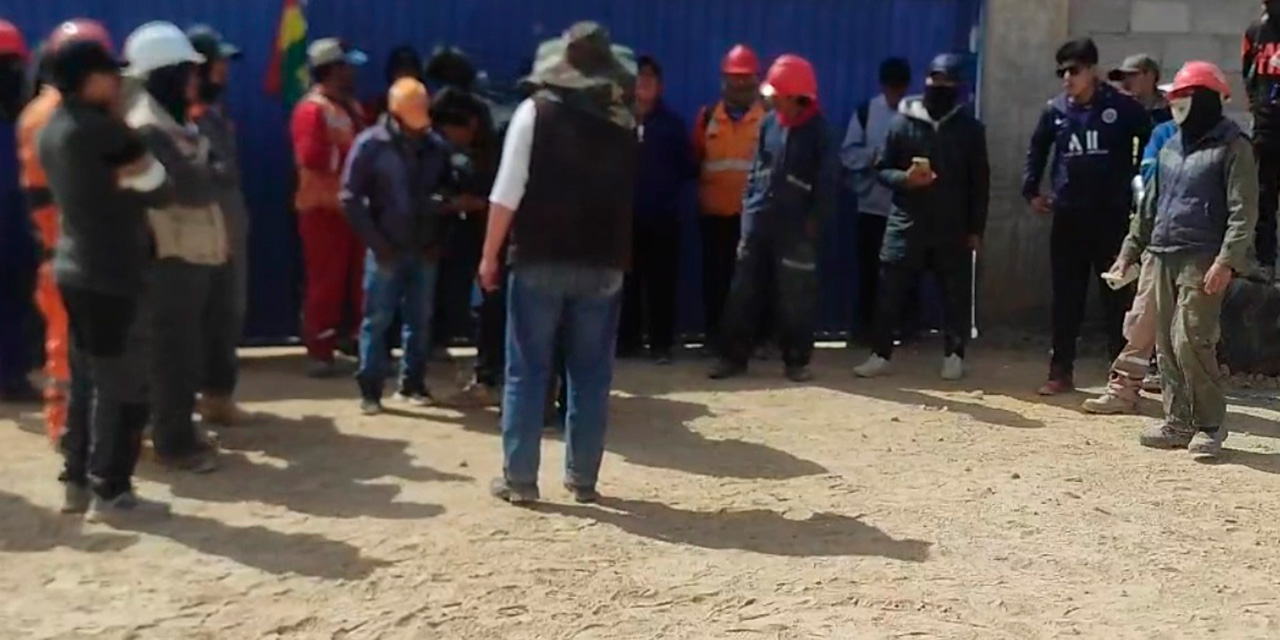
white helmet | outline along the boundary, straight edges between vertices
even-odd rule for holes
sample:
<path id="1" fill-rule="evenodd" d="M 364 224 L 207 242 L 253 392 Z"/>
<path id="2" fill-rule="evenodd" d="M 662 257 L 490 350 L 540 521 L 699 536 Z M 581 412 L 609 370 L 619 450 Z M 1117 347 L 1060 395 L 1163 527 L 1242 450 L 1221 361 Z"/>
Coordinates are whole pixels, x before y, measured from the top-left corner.
<path id="1" fill-rule="evenodd" d="M 156 69 L 186 63 L 203 63 L 206 59 L 194 49 L 184 32 L 172 23 L 160 21 L 155 21 L 144 24 L 129 35 L 124 45 L 124 56 L 128 63 L 125 74 L 137 78 L 145 78 Z"/>

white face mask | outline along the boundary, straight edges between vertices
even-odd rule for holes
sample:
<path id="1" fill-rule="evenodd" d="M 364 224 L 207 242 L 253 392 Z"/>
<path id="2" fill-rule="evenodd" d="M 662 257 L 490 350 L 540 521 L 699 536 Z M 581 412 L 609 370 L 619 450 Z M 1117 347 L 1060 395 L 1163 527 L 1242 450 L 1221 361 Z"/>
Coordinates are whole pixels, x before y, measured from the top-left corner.
<path id="1" fill-rule="evenodd" d="M 1186 119 L 1190 112 L 1192 104 L 1192 98 L 1188 96 L 1169 100 L 1170 107 L 1173 119 L 1176 124 L 1181 125 Z"/>

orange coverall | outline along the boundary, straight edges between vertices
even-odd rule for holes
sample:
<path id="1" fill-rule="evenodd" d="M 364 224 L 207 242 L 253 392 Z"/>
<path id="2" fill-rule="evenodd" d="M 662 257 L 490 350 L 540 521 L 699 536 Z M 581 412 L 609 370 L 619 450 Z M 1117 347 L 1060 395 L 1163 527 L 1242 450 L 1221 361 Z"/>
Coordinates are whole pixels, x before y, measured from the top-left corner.
<path id="1" fill-rule="evenodd" d="M 44 170 L 38 161 L 36 143 L 37 136 L 61 101 L 60 93 L 52 87 L 45 85 L 20 114 L 17 129 L 19 156 L 21 167 L 20 183 L 31 204 L 33 219 L 45 254 L 38 273 L 36 303 L 44 317 L 46 328 L 46 366 L 45 408 L 46 430 L 51 440 L 56 444 L 66 421 L 68 387 L 70 376 L 68 353 L 68 317 L 55 281 L 50 257 L 59 237 L 58 211 L 51 199 Z"/>

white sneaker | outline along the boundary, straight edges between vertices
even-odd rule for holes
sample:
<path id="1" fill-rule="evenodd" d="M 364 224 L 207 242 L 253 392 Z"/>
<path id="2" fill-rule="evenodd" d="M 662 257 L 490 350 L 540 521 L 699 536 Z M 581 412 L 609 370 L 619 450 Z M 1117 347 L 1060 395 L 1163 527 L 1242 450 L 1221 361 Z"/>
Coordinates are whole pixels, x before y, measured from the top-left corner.
<path id="1" fill-rule="evenodd" d="M 854 369 L 854 373 L 857 377 L 864 378 L 872 378 L 881 376 L 887 374 L 890 369 L 890 361 L 873 353 L 864 363 Z"/>
<path id="2" fill-rule="evenodd" d="M 962 379 L 965 373 L 963 359 L 959 356 L 954 354 L 944 358 L 943 364 L 940 375 L 943 380 L 952 381 L 956 381 Z"/>

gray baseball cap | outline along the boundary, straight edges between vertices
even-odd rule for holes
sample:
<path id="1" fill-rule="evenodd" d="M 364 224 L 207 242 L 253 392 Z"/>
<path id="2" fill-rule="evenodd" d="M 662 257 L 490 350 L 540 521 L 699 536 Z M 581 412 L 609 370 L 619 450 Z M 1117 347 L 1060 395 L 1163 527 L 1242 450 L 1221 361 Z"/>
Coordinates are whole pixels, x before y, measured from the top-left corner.
<path id="1" fill-rule="evenodd" d="M 307 57 L 309 66 L 313 68 L 340 62 L 355 66 L 364 65 L 369 59 L 364 52 L 350 47 L 339 38 L 322 38 L 311 43 L 307 49 Z"/>
<path id="2" fill-rule="evenodd" d="M 1159 63 L 1153 56 L 1143 53 L 1127 56 L 1119 66 L 1109 72 L 1108 78 L 1112 80 L 1121 80 L 1125 75 L 1137 73 L 1151 72 L 1155 74 L 1158 79 L 1161 67 Z"/>

